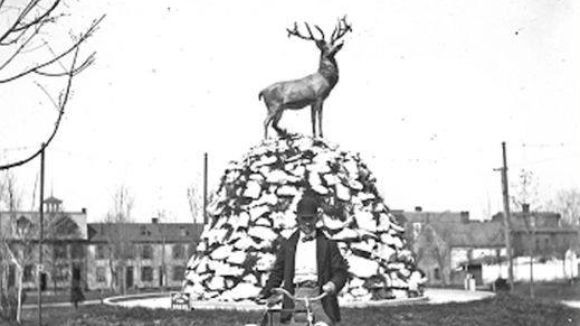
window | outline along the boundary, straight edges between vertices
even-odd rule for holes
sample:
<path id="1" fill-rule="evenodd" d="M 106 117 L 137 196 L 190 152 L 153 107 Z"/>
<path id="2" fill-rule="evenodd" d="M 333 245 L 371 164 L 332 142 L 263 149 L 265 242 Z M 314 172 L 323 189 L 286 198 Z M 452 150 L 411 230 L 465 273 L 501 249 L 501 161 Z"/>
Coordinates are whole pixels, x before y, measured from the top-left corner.
<path id="1" fill-rule="evenodd" d="M 141 281 L 145 282 L 149 282 L 153 281 L 153 268 L 150 266 L 145 266 L 141 268 Z"/>
<path id="2" fill-rule="evenodd" d="M 23 282 L 30 282 L 34 280 L 33 275 L 33 265 L 25 265 L 23 273 Z"/>
<path id="3" fill-rule="evenodd" d="M 100 266 L 96 268 L 96 281 L 99 283 L 105 283 L 106 281 L 106 268 L 101 266 Z"/>
<path id="4" fill-rule="evenodd" d="M 73 259 L 82 259 L 84 256 L 84 246 L 81 244 L 76 244 L 72 246 L 71 247 L 71 255 Z"/>
<path id="5" fill-rule="evenodd" d="M 174 281 L 180 281 L 184 279 L 185 270 L 185 266 L 181 266 L 177 265 L 179 266 L 173 266 L 173 270 L 172 279 Z"/>
<path id="6" fill-rule="evenodd" d="M 174 244 L 172 248 L 172 253 L 173 259 L 183 259 L 184 257 L 185 252 L 184 248 L 182 244 Z"/>
<path id="7" fill-rule="evenodd" d="M 188 250 L 189 248 L 188 253 L 188 258 L 192 257 L 196 252 L 196 249 L 198 244 L 196 243 L 191 243 L 190 245 L 189 243 Z"/>
<path id="8" fill-rule="evenodd" d="M 153 250 L 152 246 L 148 244 L 144 244 L 142 247 L 142 259 L 152 259 L 153 254 Z"/>
<path id="9" fill-rule="evenodd" d="M 435 281 L 436 280 L 440 280 L 441 278 L 440 272 L 439 268 L 434 268 L 433 272 L 434 276 Z"/>
<path id="10" fill-rule="evenodd" d="M 55 280 L 55 281 L 59 282 L 68 281 L 69 277 L 69 266 L 65 264 L 61 264 L 63 265 L 57 265 L 55 268 L 53 276 Z"/>
<path id="11" fill-rule="evenodd" d="M 57 259 L 67 259 L 67 249 L 66 245 L 58 245 L 58 244 L 54 246 L 54 258 Z"/>
<path id="12" fill-rule="evenodd" d="M 97 245 L 96 248 L 96 259 L 105 259 L 106 253 L 106 247 L 103 245 Z"/>

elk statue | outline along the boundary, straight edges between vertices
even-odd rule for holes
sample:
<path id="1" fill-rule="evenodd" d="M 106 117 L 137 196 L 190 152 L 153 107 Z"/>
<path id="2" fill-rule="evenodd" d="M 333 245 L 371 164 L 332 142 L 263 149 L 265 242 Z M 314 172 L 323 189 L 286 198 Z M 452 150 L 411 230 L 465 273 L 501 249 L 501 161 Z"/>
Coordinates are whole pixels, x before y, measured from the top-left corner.
<path id="1" fill-rule="evenodd" d="M 339 80 L 339 70 L 334 56 L 342 49 L 343 42 L 338 42 L 348 32 L 353 30 L 344 17 L 339 19 L 336 26 L 331 35 L 330 40 L 326 41 L 324 32 L 318 25 L 314 25 L 321 37 L 315 37 L 309 24 L 304 22 L 308 35 L 301 33 L 295 21 L 293 30 L 287 29 L 288 37 L 293 36 L 314 42 L 320 51 L 320 58 L 318 71 L 300 79 L 278 82 L 267 87 L 259 93 L 259 99 L 263 99 L 268 111 L 264 124 L 264 138 L 268 137 L 268 128 L 270 124 L 281 137 L 287 134 L 285 130 L 281 129 L 278 125 L 284 111 L 288 109 L 295 110 L 301 109 L 309 105 L 311 106 L 311 117 L 313 137 L 323 137 L 322 126 L 322 117 L 323 103 Z M 318 121 L 318 134 L 315 126 Z"/>

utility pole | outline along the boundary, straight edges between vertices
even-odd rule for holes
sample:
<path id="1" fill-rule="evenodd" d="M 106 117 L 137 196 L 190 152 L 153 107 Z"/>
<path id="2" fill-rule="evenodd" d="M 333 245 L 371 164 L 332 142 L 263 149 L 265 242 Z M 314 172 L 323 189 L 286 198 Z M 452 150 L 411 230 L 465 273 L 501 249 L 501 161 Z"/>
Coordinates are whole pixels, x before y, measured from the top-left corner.
<path id="1" fill-rule="evenodd" d="M 41 279 L 41 270 L 43 262 L 43 253 L 42 246 L 43 242 L 43 238 L 44 210 L 44 190 L 45 168 L 45 144 L 43 143 L 41 147 L 42 148 L 41 153 L 40 181 L 40 189 L 39 198 L 40 202 L 39 207 L 39 222 L 40 226 L 39 231 L 39 237 L 38 248 L 39 252 L 38 256 L 39 260 L 37 270 L 37 287 L 38 321 L 38 325 L 42 326 L 42 302 Z"/>
<path id="2" fill-rule="evenodd" d="M 511 242 L 511 219 L 509 201 L 508 178 L 507 169 L 507 164 L 506 143 L 502 141 L 503 166 L 500 170 L 502 179 L 502 190 L 504 209 L 504 234 L 507 253 L 508 261 L 508 277 L 510 288 L 510 292 L 513 291 L 514 282 L 513 279 L 513 264 Z"/>
<path id="3" fill-rule="evenodd" d="M 522 209 L 524 221 L 527 221 L 529 234 L 531 235 L 529 242 L 530 266 L 530 297 L 533 298 L 535 297 L 534 292 L 534 286 L 533 265 L 533 261 L 535 254 L 535 248 L 534 250 L 535 242 L 535 219 L 529 208 L 529 204 L 526 203 L 522 204 Z"/>
<path id="4" fill-rule="evenodd" d="M 207 183 L 208 175 L 208 155 L 206 151 L 204 154 L 204 173 L 203 194 L 203 223 L 205 226 L 208 222 L 207 213 L 207 189 L 208 181 Z"/>

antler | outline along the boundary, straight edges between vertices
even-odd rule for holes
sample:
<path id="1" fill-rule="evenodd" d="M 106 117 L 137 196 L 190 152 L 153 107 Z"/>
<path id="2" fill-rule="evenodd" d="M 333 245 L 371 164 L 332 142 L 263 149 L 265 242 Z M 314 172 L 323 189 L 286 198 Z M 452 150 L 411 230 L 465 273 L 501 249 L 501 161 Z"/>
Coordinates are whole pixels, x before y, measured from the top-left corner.
<path id="1" fill-rule="evenodd" d="M 337 25 L 333 31 L 333 32 L 331 36 L 331 44 L 333 44 L 340 39 L 348 32 L 352 32 L 352 26 L 348 24 L 346 20 L 346 16 L 345 16 L 338 20 L 338 21 Z"/>
<path id="2" fill-rule="evenodd" d="M 317 30 L 318 30 L 322 37 L 320 39 L 315 37 L 314 36 L 312 32 L 311 28 L 308 23 L 304 22 L 304 24 L 307 30 L 309 35 L 307 36 L 302 35 L 298 29 L 298 25 L 295 21 L 293 30 L 287 29 L 288 34 L 288 38 L 289 37 L 293 35 L 306 40 L 319 41 L 324 41 L 325 39 L 325 35 L 323 31 L 318 25 L 314 25 Z"/>

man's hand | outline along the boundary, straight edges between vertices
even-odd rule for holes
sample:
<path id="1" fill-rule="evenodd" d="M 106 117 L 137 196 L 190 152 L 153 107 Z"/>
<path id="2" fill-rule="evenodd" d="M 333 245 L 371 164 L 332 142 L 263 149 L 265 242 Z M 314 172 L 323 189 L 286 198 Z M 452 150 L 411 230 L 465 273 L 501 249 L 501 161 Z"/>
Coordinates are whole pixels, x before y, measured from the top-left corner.
<path id="1" fill-rule="evenodd" d="M 334 294 L 336 291 L 336 285 L 332 282 L 330 281 L 328 282 L 322 286 L 322 290 L 326 293 L 329 294 Z"/>

